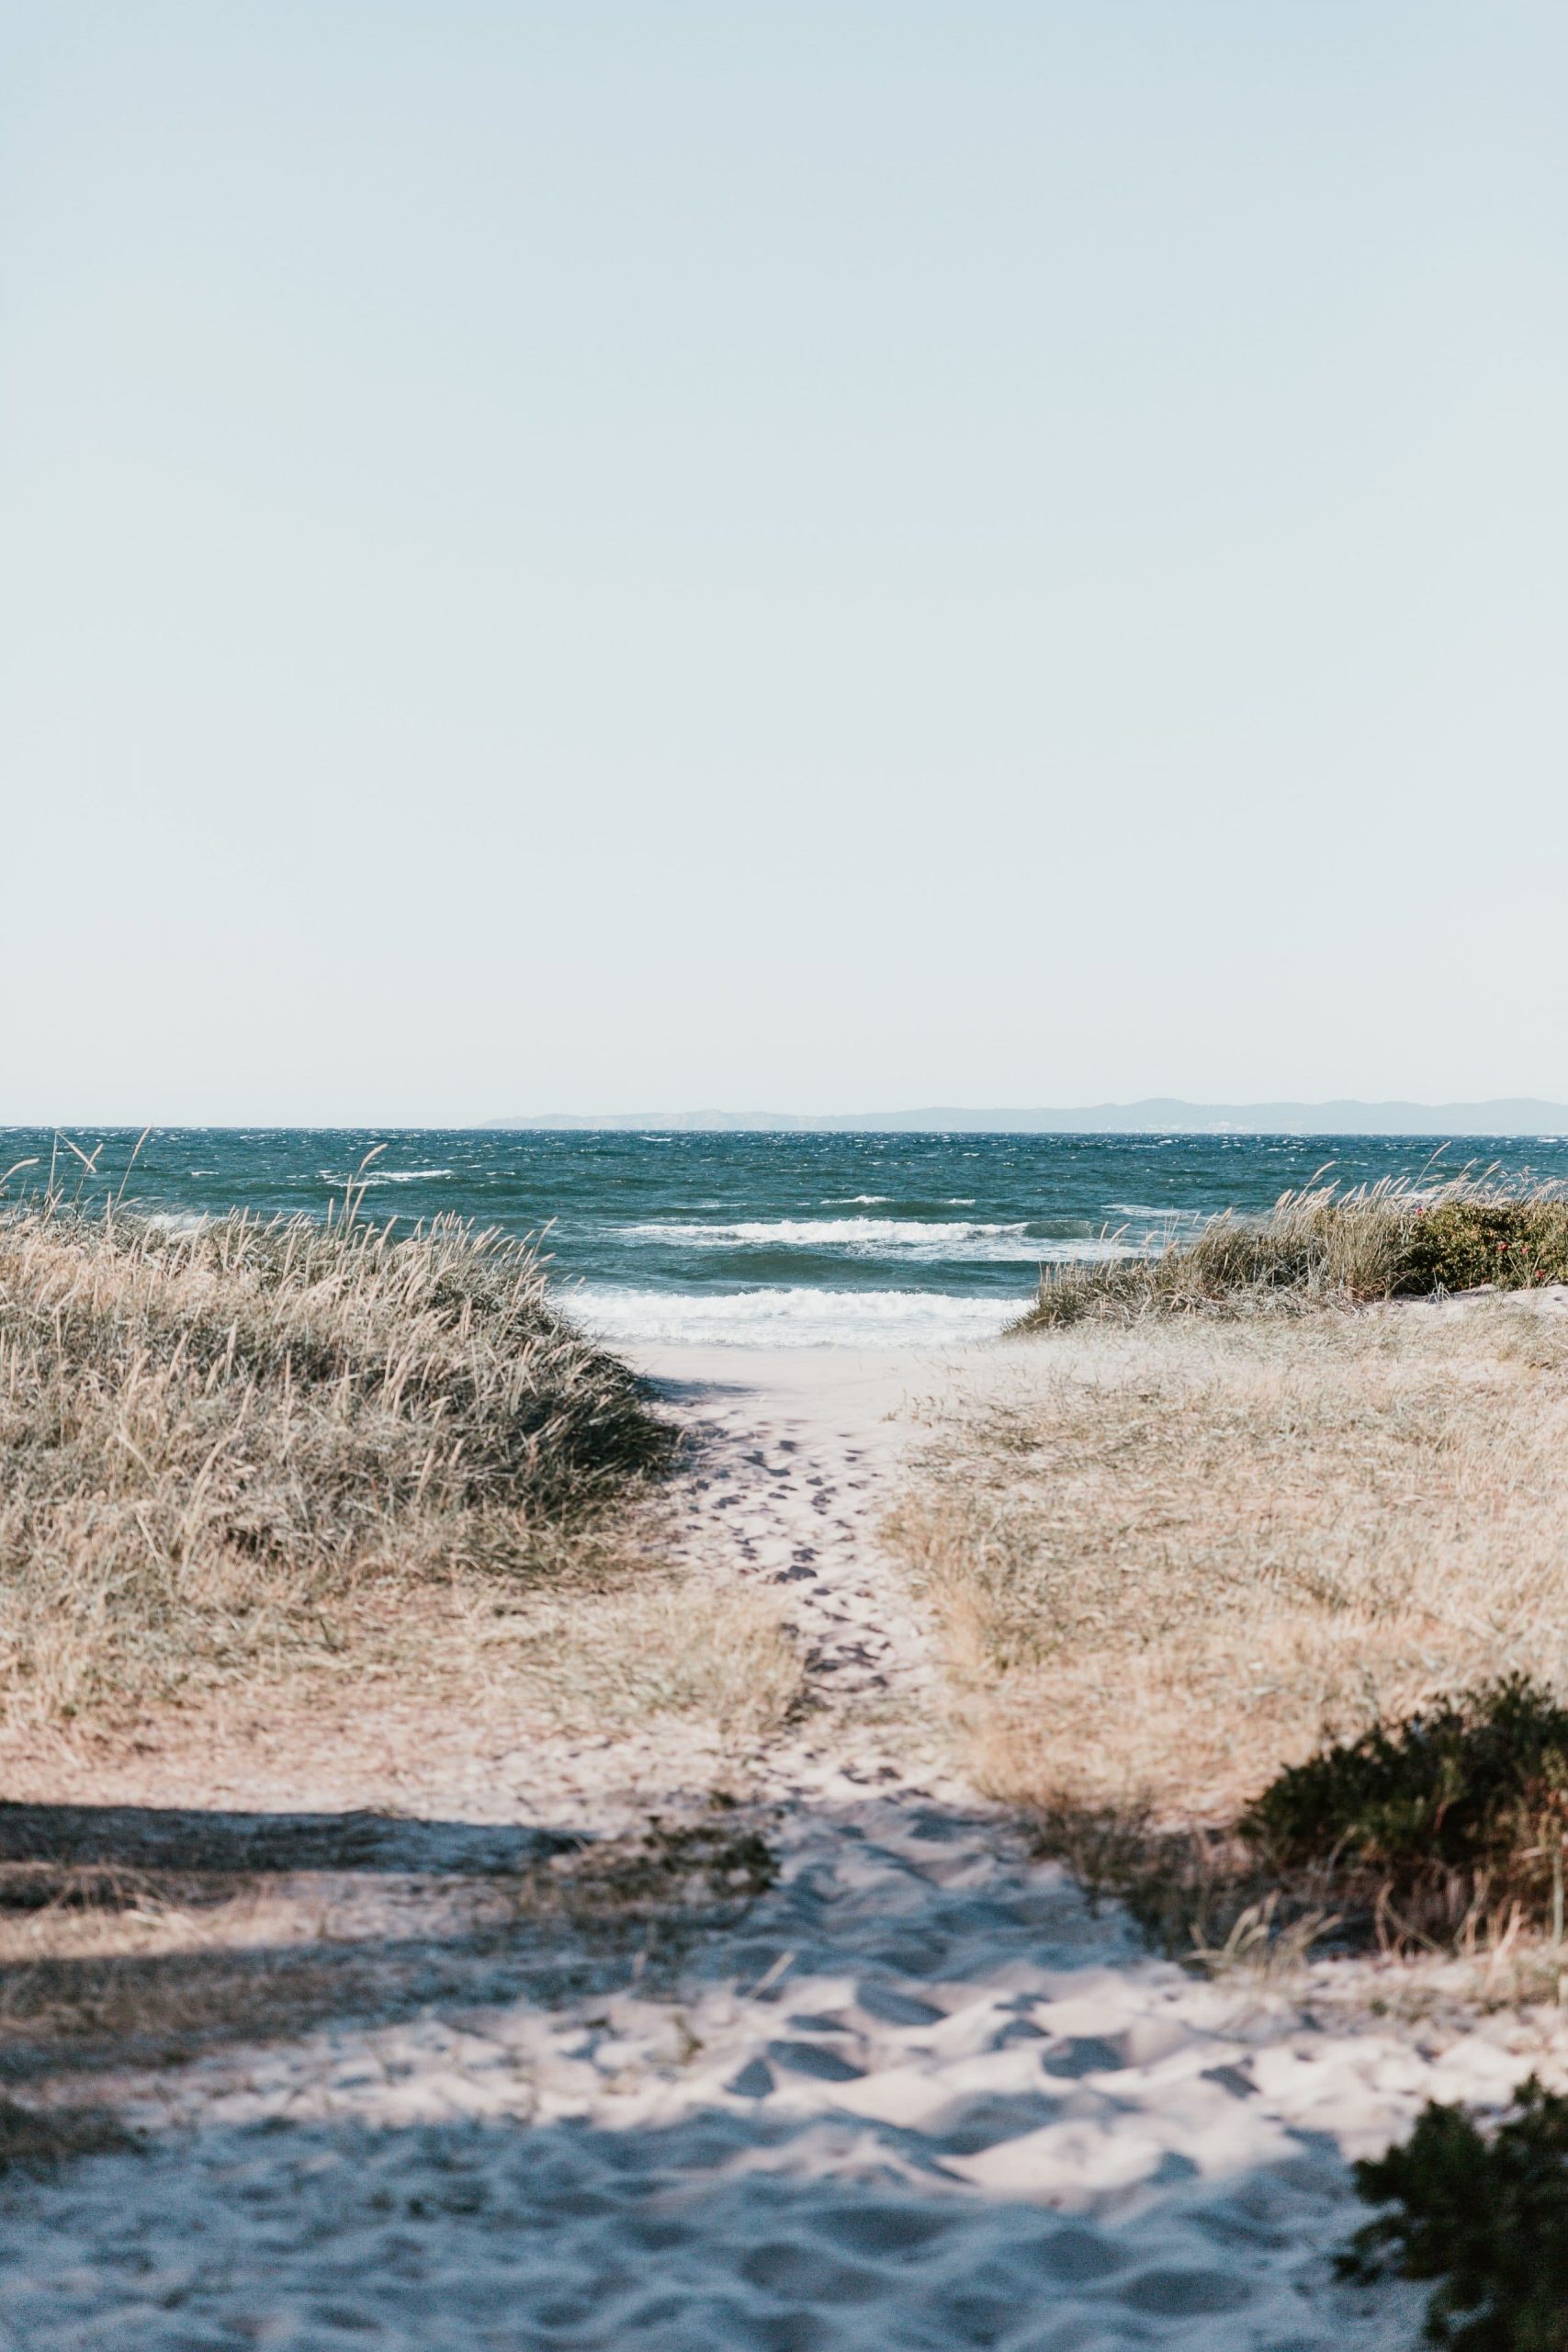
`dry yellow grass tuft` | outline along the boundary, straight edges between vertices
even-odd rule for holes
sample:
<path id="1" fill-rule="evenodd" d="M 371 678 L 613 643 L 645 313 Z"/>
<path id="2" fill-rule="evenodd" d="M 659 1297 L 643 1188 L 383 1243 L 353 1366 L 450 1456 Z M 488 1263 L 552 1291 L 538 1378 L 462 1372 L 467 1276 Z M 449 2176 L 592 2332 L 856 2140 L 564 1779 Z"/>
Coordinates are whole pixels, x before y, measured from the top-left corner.
<path id="1" fill-rule="evenodd" d="M 788 1705 L 799 1671 L 775 1615 L 741 1595 L 733 1609 L 683 1596 L 666 1554 L 654 1490 L 676 1442 L 630 1372 L 555 1311 L 539 1259 L 526 1246 L 447 1222 L 409 1238 L 352 1222 L 213 1220 L 183 1231 L 114 1216 L 89 1223 L 43 1210 L 0 1218 L 0 1724 L 14 1735 L 30 1726 L 132 1724 L 152 1708 L 212 1704 L 308 1673 L 364 1693 L 401 1682 L 444 1702 L 460 1691 L 476 1720 L 489 1692 L 554 1724 L 616 1728 L 649 1713 L 703 1713 L 759 1726 Z"/>
<path id="2" fill-rule="evenodd" d="M 702 1716 L 729 1733 L 755 1737 L 778 1728 L 800 1695 L 803 1676 L 799 1650 L 783 1630 L 778 1602 L 769 1595 L 735 1587 L 721 1589 L 690 1580 L 644 1576 L 635 1587 L 536 1599 L 518 1615 L 511 1639 L 504 1624 L 490 1631 L 504 1672 L 514 1679 L 541 1720 L 560 1732 L 623 1731 L 656 1716 Z M 462 1650 L 462 1672 L 468 1677 L 491 1645 L 481 1638 Z"/>
<path id="3" fill-rule="evenodd" d="M 1157 1253 L 1043 1269 L 1036 1300 L 1016 1327 L 1020 1332 L 1056 1328 L 1089 1317 L 1126 1320 L 1191 1315 L 1251 1316 L 1462 1292 L 1478 1287 L 1522 1291 L 1568 1280 L 1568 1203 L 1560 1185 L 1515 1186 L 1463 1176 L 1435 1184 L 1393 1178 L 1347 1190 L 1327 1182 L 1281 1195 L 1268 1216 L 1217 1215 L 1190 1240 L 1171 1240 Z"/>
<path id="4" fill-rule="evenodd" d="M 1568 1688 L 1568 1318 L 1537 1307 L 1486 1303 L 1444 1308 L 1409 1306 L 1280 1318 L 1085 1321 L 1010 1350 L 996 1384 L 942 1434 L 890 1532 L 935 1609 L 976 1768 L 994 1792 L 1047 1812 L 1074 1808 L 1224 1823 L 1277 1771 L 1332 1736 L 1404 1712 L 1425 1696 L 1519 1668 Z"/>
<path id="5" fill-rule="evenodd" d="M 524 1576 L 549 1568 L 567 1532 L 589 1526 L 660 1464 L 671 1443 L 628 1372 L 554 1313 L 537 1258 L 525 1247 L 449 1224 L 406 1240 L 362 1225 L 222 1218 L 182 1232 L 111 1217 L 89 1224 L 46 1213 L 14 1214 L 0 1223 L 0 1690 L 8 1718 L 56 1719 L 166 1697 L 333 1645 L 333 1610 L 367 1592 L 459 1569 Z"/>

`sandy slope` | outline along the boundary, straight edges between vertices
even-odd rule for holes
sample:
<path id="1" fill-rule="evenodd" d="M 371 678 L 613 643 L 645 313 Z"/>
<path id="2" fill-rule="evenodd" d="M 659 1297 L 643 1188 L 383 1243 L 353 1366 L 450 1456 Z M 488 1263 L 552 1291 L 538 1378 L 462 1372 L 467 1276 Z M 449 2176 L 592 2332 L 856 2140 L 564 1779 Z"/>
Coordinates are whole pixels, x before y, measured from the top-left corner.
<path id="1" fill-rule="evenodd" d="M 994 2346 L 1022 2352 L 1156 2344 L 1211 2351 L 1414 2345 L 1418 2307 L 1404 2289 L 1364 2298 L 1335 2285 L 1329 2257 L 1357 2217 L 1345 2158 L 1380 2144 L 1430 2095 L 1494 2103 L 1562 2040 L 1555 2016 L 1336 2027 L 1322 1970 L 1282 1996 L 1236 1980 L 1212 1985 L 1144 1956 L 1116 1917 L 1095 1917 L 1055 1868 L 1032 1866 L 1004 1824 L 961 1786 L 944 1750 L 919 1623 L 873 1538 L 899 1452 L 950 1370 L 893 1358 L 715 1351 L 651 1364 L 705 1437 L 687 1498 L 689 1540 L 712 1575 L 762 1579 L 783 1593 L 807 1654 L 814 1708 L 776 1744 L 728 1762 L 743 1819 L 763 1822 L 783 1862 L 779 1884 L 658 1973 L 615 1949 L 562 1982 L 497 1977 L 395 2025 L 344 2027 L 117 2086 L 152 2135 L 147 2154 L 90 2159 L 55 2184 L 7 2183 L 0 2249 L 0 2352 L 62 2347 L 390 2346 L 507 2352 L 547 2346 L 832 2352 Z M 522 1824 L 608 1815 L 702 1784 L 715 1759 L 659 1742 L 542 1752 L 468 1816 Z"/>

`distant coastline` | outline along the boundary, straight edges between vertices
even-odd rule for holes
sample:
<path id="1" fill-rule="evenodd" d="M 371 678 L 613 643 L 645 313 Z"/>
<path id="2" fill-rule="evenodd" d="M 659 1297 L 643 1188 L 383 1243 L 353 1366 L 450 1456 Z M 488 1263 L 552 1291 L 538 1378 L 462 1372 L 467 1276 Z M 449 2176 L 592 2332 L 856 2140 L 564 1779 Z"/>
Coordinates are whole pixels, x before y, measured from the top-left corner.
<path id="1" fill-rule="evenodd" d="M 1568 1105 L 1527 1097 L 1445 1104 L 1343 1100 L 1321 1102 L 1198 1103 L 1178 1099 L 1150 1098 L 1134 1102 L 1055 1109 L 962 1109 L 948 1107 L 847 1114 L 738 1113 L 712 1110 L 586 1114 L 549 1114 L 493 1118 L 479 1123 L 485 1129 L 518 1131 L 647 1131 L 679 1132 L 1072 1134 L 1157 1133 L 1211 1134 L 1404 1135 L 1419 1137 L 1502 1137 L 1568 1136 Z"/>

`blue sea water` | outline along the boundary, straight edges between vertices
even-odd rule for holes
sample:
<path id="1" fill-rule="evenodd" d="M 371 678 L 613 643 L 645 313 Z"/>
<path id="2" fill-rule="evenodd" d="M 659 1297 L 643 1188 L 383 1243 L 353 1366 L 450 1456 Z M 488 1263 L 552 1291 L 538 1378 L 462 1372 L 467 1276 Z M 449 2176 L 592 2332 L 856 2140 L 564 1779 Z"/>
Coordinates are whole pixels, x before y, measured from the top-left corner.
<path id="1" fill-rule="evenodd" d="M 371 1152 L 359 1214 L 404 1225 L 446 1214 L 540 1238 L 563 1293 L 581 1318 L 615 1340 L 748 1344 L 926 1345 L 990 1336 L 1027 1303 L 1042 1263 L 1149 1250 L 1226 1207 L 1256 1212 L 1325 1170 L 1343 1183 L 1482 1167 L 1568 1182 L 1568 1140 L 1271 1136 L 774 1134 L 400 1130 L 158 1129 L 148 1136 L 132 1165 L 133 1132 L 74 1131 L 70 1146 L 46 1130 L 0 1130 L 0 1168 L 31 1159 L 5 1186 L 10 1199 L 50 1177 L 90 1205 L 119 1194 L 144 1213 L 185 1218 L 243 1207 L 265 1215 L 324 1214 Z"/>

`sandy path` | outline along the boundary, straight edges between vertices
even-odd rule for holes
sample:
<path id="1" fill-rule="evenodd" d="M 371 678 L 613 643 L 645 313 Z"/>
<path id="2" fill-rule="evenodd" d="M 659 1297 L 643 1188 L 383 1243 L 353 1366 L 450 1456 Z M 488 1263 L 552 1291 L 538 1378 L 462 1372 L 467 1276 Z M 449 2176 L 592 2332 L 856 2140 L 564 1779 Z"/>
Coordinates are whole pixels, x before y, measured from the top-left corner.
<path id="1" fill-rule="evenodd" d="M 586 1991 L 508 1990 L 391 2026 L 344 2027 L 120 2086 L 151 2135 L 146 2154 L 90 2159 L 53 2184 L 7 2184 L 0 2244 L 0 2352 L 200 2352 L 244 2345 L 487 2352 L 626 2346 L 658 2352 L 900 2352 L 973 2346 L 1041 2352 L 1145 2345 L 1275 2352 L 1415 2344 L 1417 2306 L 1404 2289 L 1359 2299 L 1334 2284 L 1330 2256 L 1358 2218 L 1345 2156 L 1380 2144 L 1430 2095 L 1499 2103 L 1556 2030 L 1538 2018 L 1339 2030 L 1311 2020 L 1312 1978 L 1288 2000 L 1247 1984 L 1209 1984 L 1142 1955 L 1116 1917 L 1095 1917 L 1055 1868 L 1032 1866 L 1005 1826 L 953 1778 L 932 1713 L 933 1673 L 917 1617 L 872 1538 L 917 1396 L 942 1375 L 900 1360 L 724 1354 L 655 1363 L 706 1436 L 688 1498 L 690 1543 L 712 1573 L 775 1583 L 808 1650 L 815 1710 L 746 1765 L 746 1791 L 781 1858 L 781 1881 L 737 1923 L 704 1937 L 657 1987 L 614 1953 Z M 611 1792 L 615 1754 L 581 1747 L 550 1758 L 518 1821 Z M 629 1758 L 641 1802 L 653 1759 Z"/>
<path id="2" fill-rule="evenodd" d="M 900 1457 L 918 1431 L 918 1414 L 950 1380 L 941 1366 L 919 1358 L 823 1350 L 773 1351 L 684 1349 L 646 1353 L 639 1361 L 701 1440 L 699 1458 L 688 1488 L 685 1548 L 720 1577 L 739 1577 L 776 1589 L 805 1655 L 811 1702 L 805 1730 L 773 1743 L 750 1760 L 757 1788 L 793 1803 L 818 1803 L 829 1792 L 843 1797 L 870 1783 L 907 1780 L 919 1764 L 931 1770 L 935 1671 L 919 1619 L 900 1577 L 874 1539 Z"/>

